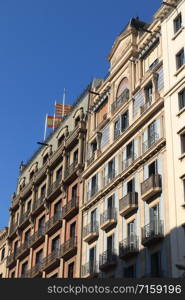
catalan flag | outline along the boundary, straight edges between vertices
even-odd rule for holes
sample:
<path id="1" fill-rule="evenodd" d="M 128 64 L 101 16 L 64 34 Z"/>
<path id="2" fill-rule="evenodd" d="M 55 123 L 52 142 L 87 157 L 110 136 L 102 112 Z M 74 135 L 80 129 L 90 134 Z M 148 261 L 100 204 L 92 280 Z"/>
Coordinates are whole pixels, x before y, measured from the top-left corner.
<path id="1" fill-rule="evenodd" d="M 66 115 L 71 111 L 73 107 L 72 105 L 58 104 L 56 102 L 55 107 L 55 114 L 61 116 Z"/>
<path id="2" fill-rule="evenodd" d="M 63 119 L 63 117 L 49 116 L 47 118 L 47 127 L 50 128 L 55 128 L 59 127 Z"/>

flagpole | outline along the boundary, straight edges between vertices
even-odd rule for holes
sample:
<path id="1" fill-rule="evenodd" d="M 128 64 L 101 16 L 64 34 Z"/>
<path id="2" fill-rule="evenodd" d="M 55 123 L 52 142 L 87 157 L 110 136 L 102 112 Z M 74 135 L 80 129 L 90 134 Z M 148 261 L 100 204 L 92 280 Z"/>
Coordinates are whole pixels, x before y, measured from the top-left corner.
<path id="1" fill-rule="evenodd" d="M 65 99 L 66 93 L 66 89 L 64 87 L 63 100 L 63 110 L 62 115 L 64 118 L 64 111 Z"/>
<path id="2" fill-rule="evenodd" d="M 53 125 L 53 130 L 54 132 L 55 124 L 55 116 L 56 106 L 56 102 L 55 100 L 54 107 L 54 112 Z"/>
<path id="3" fill-rule="evenodd" d="M 46 138 L 47 124 L 48 114 L 46 114 L 45 122 L 44 135 L 44 142 Z"/>

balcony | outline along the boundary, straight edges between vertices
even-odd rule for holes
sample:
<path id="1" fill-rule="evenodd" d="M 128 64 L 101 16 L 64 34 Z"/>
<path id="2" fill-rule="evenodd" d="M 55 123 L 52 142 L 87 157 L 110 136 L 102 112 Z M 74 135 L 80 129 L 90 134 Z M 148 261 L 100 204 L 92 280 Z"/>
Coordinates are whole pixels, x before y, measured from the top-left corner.
<path id="1" fill-rule="evenodd" d="M 40 210 L 44 203 L 45 197 L 45 195 L 41 195 L 41 197 L 34 201 L 33 206 L 33 211 L 31 212 L 35 213 L 39 211 L 40 211 Z"/>
<path id="2" fill-rule="evenodd" d="M 158 242 L 162 239 L 164 238 L 164 226 L 163 221 L 157 219 L 152 222 L 146 225 L 142 228 L 142 243 L 144 246 L 148 246 L 153 245 L 153 244 Z"/>
<path id="3" fill-rule="evenodd" d="M 129 97 L 129 89 L 125 89 L 121 95 L 112 103 L 111 108 L 111 112 L 114 113 L 123 105 L 128 101 Z"/>
<path id="4" fill-rule="evenodd" d="M 148 140 L 144 141 L 143 144 L 143 153 L 144 153 L 149 150 L 152 146 L 156 144 L 156 143 L 159 139 L 159 135 L 157 133 L 153 133 Z"/>
<path id="5" fill-rule="evenodd" d="M 137 156 L 134 152 L 132 155 L 127 158 L 127 159 L 123 161 L 123 171 L 131 166 L 137 158 Z"/>
<path id="6" fill-rule="evenodd" d="M 98 263 L 95 261 L 91 261 L 93 262 L 89 262 L 83 265 L 82 266 L 82 277 L 85 278 L 93 278 L 98 276 Z"/>
<path id="7" fill-rule="evenodd" d="M 138 208 L 138 193 L 135 192 L 131 192 L 129 193 L 121 199 L 119 201 L 119 211 L 121 216 L 125 216 L 130 213 L 135 212 Z"/>
<path id="8" fill-rule="evenodd" d="M 97 123 L 96 131 L 100 131 L 102 128 L 103 130 L 103 128 L 107 123 L 109 120 L 108 116 L 107 118 L 107 114 L 106 112 L 103 116 L 103 120 L 98 124 Z"/>
<path id="9" fill-rule="evenodd" d="M 45 235 L 45 227 L 41 228 L 30 237 L 30 246 L 32 247 L 36 246 L 41 243 L 44 239 Z"/>
<path id="10" fill-rule="evenodd" d="M 61 186 L 62 178 L 61 174 L 56 180 L 54 183 L 50 184 L 50 185 L 47 192 L 47 196 L 49 200 L 51 200 L 57 197 L 61 192 L 60 188 Z"/>
<path id="11" fill-rule="evenodd" d="M 77 253 L 77 237 L 73 237 L 71 238 L 64 243 L 61 247 L 61 255 L 63 259 L 64 257 L 64 260 L 67 260 L 73 256 Z"/>
<path id="12" fill-rule="evenodd" d="M 27 271 L 27 277 L 30 278 L 39 277 L 37 276 L 41 277 L 42 271 L 42 262 L 38 262 L 40 263 L 37 263 L 34 267 Z"/>
<path id="13" fill-rule="evenodd" d="M 78 162 L 76 159 L 71 165 L 67 166 L 67 167 L 64 173 L 64 179 L 65 183 L 66 181 L 75 179 L 76 175 L 76 172 L 79 166 Z"/>
<path id="14" fill-rule="evenodd" d="M 93 196 L 94 198 L 97 193 L 98 193 L 99 189 L 98 185 L 96 183 L 96 186 L 95 184 L 89 192 L 87 192 L 87 202 L 91 201 L 93 198 Z"/>
<path id="15" fill-rule="evenodd" d="M 16 222 L 11 224 L 9 231 L 9 237 L 13 237 L 15 234 L 18 227 L 18 221 Z"/>
<path id="16" fill-rule="evenodd" d="M 71 200 L 67 202 L 67 204 L 63 207 L 62 212 L 62 218 L 66 219 L 67 220 L 68 220 L 74 216 L 78 211 L 79 207 L 79 201 L 78 197 L 76 197 Z"/>
<path id="17" fill-rule="evenodd" d="M 85 242 L 89 243 L 93 241 L 97 238 L 98 238 L 99 234 L 99 226 L 98 222 L 95 222 L 91 223 L 87 225 L 83 228 L 83 238 L 84 242 Z"/>
<path id="18" fill-rule="evenodd" d="M 116 171 L 115 170 L 111 170 L 111 173 L 110 171 L 108 175 L 104 177 L 104 186 L 105 186 L 112 182 L 113 180 L 116 176 Z"/>
<path id="19" fill-rule="evenodd" d="M 117 221 L 117 212 L 115 208 L 108 208 L 104 213 L 100 215 L 100 227 L 101 229 L 106 231 L 112 228 L 116 225 Z"/>
<path id="20" fill-rule="evenodd" d="M 162 192 L 162 180 L 161 175 L 157 174 L 155 174 L 146 179 L 142 184 L 141 182 L 141 195 L 143 200 L 146 201 L 155 195 Z"/>
<path id="21" fill-rule="evenodd" d="M 22 256 L 27 254 L 29 252 L 30 244 L 30 240 L 26 241 L 17 249 L 17 252 L 16 257 L 18 258 L 22 257 Z"/>
<path id="22" fill-rule="evenodd" d="M 20 195 L 17 195 L 14 193 L 11 204 L 12 204 L 12 208 L 16 207 L 17 206 L 18 206 L 20 198 Z"/>
<path id="23" fill-rule="evenodd" d="M 107 250 L 102 253 L 99 257 L 99 269 L 102 271 L 106 271 L 111 268 L 115 267 L 117 263 L 117 256 L 115 251 L 111 249 L 112 250 Z"/>
<path id="24" fill-rule="evenodd" d="M 62 224 L 62 211 L 60 211 L 56 213 L 46 222 L 45 227 L 45 233 L 50 234 L 54 232 L 52 231 L 56 231 Z"/>
<path id="25" fill-rule="evenodd" d="M 152 103 L 152 98 L 151 100 L 146 102 L 145 104 L 140 107 L 140 113 L 142 114 L 150 107 Z"/>
<path id="26" fill-rule="evenodd" d="M 119 257 L 125 260 L 138 254 L 139 250 L 139 246 L 138 237 L 136 235 L 132 235 L 130 236 L 119 243 Z"/>
<path id="27" fill-rule="evenodd" d="M 66 139 L 66 145 L 65 145 L 68 149 L 68 147 L 72 148 L 73 146 L 77 144 L 78 140 L 78 137 L 80 132 L 85 133 L 86 133 L 86 122 L 84 121 L 80 121 L 77 125 L 74 130 L 70 132 Z"/>
<path id="28" fill-rule="evenodd" d="M 16 264 L 16 253 L 12 253 L 8 256 L 7 257 L 7 267 L 9 268 L 14 265 Z"/>
<path id="29" fill-rule="evenodd" d="M 27 211 L 21 215 L 20 218 L 19 227 L 24 227 L 22 226 L 27 225 L 25 224 L 29 222 L 29 217 L 31 213 L 30 211 Z"/>
<path id="30" fill-rule="evenodd" d="M 54 250 L 47 256 L 42 260 L 42 270 L 46 271 L 47 270 L 56 266 L 60 263 L 60 259 L 61 253 L 60 249 L 55 249 L 57 250 Z"/>

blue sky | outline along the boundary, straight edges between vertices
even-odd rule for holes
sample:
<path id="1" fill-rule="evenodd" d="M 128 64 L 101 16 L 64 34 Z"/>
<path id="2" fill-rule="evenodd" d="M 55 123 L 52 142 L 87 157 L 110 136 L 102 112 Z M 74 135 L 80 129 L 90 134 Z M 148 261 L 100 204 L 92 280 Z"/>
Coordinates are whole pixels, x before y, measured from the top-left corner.
<path id="1" fill-rule="evenodd" d="M 127 1 L 119 0 L 41 0 L 0 0 L 0 101 L 1 107 L 0 124 L 1 132 L 0 155 L 0 228 L 8 224 L 9 208 L 12 193 L 15 191 L 18 174 L 18 168 L 21 161 L 26 161 L 37 148 L 36 142 L 42 140 L 44 128 L 44 119 L 46 113 L 52 114 L 54 101 L 61 102 L 64 86 L 67 90 L 67 103 L 71 104 L 93 77 L 104 77 L 108 71 L 109 64 L 106 59 L 116 37 L 131 18 L 138 16 L 142 19 L 149 22 L 162 1 L 134 0 Z"/>

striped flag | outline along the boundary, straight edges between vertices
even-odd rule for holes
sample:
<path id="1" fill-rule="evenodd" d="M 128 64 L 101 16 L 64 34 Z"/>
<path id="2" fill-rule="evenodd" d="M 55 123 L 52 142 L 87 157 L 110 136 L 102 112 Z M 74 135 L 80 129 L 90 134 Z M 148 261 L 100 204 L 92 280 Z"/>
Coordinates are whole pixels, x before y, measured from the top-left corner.
<path id="1" fill-rule="evenodd" d="M 59 127 L 63 119 L 63 117 L 49 116 L 47 118 L 47 127 L 50 128 L 55 128 Z"/>
<path id="2" fill-rule="evenodd" d="M 60 115 L 61 116 L 66 115 L 72 110 L 73 106 L 71 105 L 57 104 L 56 102 L 55 109 L 55 113 L 56 115 Z"/>

